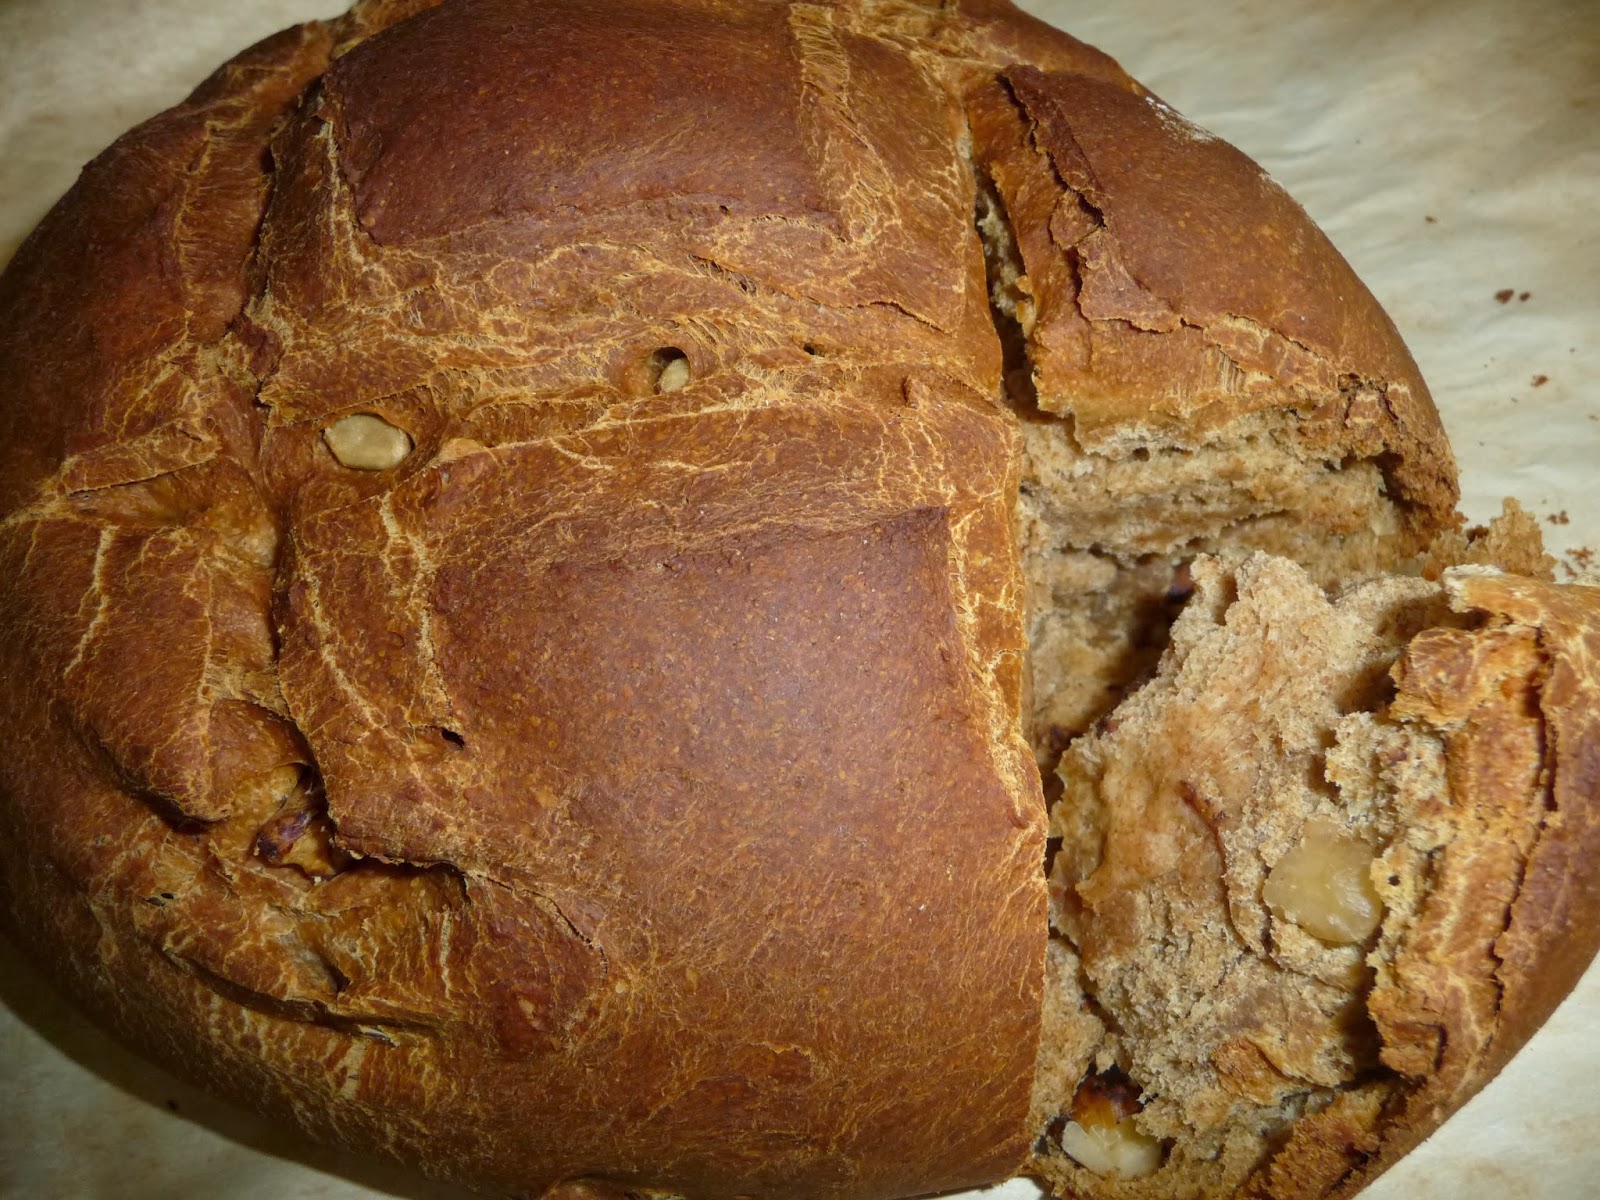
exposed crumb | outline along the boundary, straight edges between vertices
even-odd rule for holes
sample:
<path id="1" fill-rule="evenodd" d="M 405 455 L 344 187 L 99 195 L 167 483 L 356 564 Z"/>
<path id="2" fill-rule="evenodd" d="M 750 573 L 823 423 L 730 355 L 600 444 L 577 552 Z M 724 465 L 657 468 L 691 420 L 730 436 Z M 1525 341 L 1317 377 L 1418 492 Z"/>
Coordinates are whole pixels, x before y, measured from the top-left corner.
<path id="1" fill-rule="evenodd" d="M 1565 525 L 1569 524 L 1569 514 L 1564 510 L 1547 516 L 1547 521 L 1553 525 Z"/>
<path id="2" fill-rule="evenodd" d="M 1495 293 L 1495 299 L 1501 304 L 1508 304 L 1516 294 L 1514 289 L 1506 288 L 1500 290 Z"/>
<path id="3" fill-rule="evenodd" d="M 1537 519 L 1512 498 L 1505 499 L 1501 513 L 1486 526 L 1475 526 L 1464 531 L 1451 531 L 1436 536 L 1419 565 L 1421 575 L 1427 579 L 1438 579 L 1448 567 L 1470 564 L 1495 567 L 1503 571 L 1553 581 L 1556 560 L 1545 554 Z"/>
<path id="4" fill-rule="evenodd" d="M 1531 386 L 1536 388 L 1544 386 L 1549 380 L 1549 376 L 1543 373 L 1534 375 L 1531 381 Z"/>

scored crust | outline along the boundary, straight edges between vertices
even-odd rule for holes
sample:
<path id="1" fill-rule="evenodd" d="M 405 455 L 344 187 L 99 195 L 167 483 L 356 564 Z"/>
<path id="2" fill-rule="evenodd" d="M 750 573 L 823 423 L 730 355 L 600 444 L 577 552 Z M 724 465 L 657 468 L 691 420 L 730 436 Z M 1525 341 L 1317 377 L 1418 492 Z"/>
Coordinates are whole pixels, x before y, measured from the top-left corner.
<path id="1" fill-rule="evenodd" d="M 1044 820 L 1027 693 L 1052 672 L 1091 679 L 1091 717 L 1129 676 L 1129 614 L 1106 611 L 1090 668 L 1024 626 L 1074 565 L 1127 578 L 1134 606 L 1195 551 L 1226 542 L 1291 550 L 1326 574 L 1392 567 L 1454 521 L 1454 468 L 1426 394 L 1392 327 L 1301 211 L 1216 145 L 1191 136 L 1105 56 L 1000 4 L 681 4 L 375 1 L 262 42 L 97 159 L 0 277 L 0 705 L 20 747 L 0 767 L 0 892 L 6 924 L 84 1002 L 151 1054 L 324 1139 L 399 1156 L 438 1175 L 533 1195 L 550 1188 L 841 1197 L 906 1194 L 1002 1178 L 1024 1162 L 1045 959 Z M 1173 462 L 1236 437 L 1278 456 L 1237 458 L 1238 488 L 1173 527 L 1085 546 L 1080 499 L 1017 513 L 1019 488 L 1053 496 L 1044 464 L 1086 452 L 1084 479 L 1160 500 Z M 1217 210 L 1198 241 L 1171 241 L 1175 211 L 1123 181 L 1088 147 L 1093 184 L 1062 158 L 1077 113 L 1109 136 L 1145 138 L 1195 190 L 1293 243 L 1255 251 L 1247 276 L 1218 274 Z M 1149 292 L 1125 313 L 1070 292 L 1090 252 L 1054 238 L 1072 192 L 1105 214 L 1093 253 Z M 358 413 L 403 430 L 409 453 L 390 470 L 346 469 L 324 431 Z M 1101 364 L 1128 338 L 1146 348 L 1118 373 L 1062 375 L 1051 330 L 1077 322 Z M 1032 336 L 1009 338 L 1002 294 L 1009 237 L 1039 304 Z M 1273 302 L 1335 323 L 1283 331 Z M 1222 353 L 1225 398 L 1191 386 Z M 1118 473 L 1143 452 L 1160 468 L 1130 482 Z M 1022 154 L 1048 203 L 1024 203 Z M 1010 219 L 973 220 L 992 190 Z"/>

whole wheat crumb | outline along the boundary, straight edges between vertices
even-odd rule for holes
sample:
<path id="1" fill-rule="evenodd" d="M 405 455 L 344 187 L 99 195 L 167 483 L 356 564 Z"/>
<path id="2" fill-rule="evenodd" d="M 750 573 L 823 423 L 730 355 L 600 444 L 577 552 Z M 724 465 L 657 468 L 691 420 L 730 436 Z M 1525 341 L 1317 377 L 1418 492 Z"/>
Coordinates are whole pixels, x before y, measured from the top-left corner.
<path id="1" fill-rule="evenodd" d="M 1503 305 L 1509 303 L 1516 294 L 1514 289 L 1506 288 L 1496 292 L 1494 297 L 1496 301 Z"/>
<path id="2" fill-rule="evenodd" d="M 1566 525 L 1570 523 L 1569 514 L 1564 510 L 1546 516 L 1547 521 L 1553 525 Z"/>
<path id="3" fill-rule="evenodd" d="M 1493 566 L 1501 570 L 1553 581 L 1556 560 L 1545 553 L 1536 517 L 1510 497 L 1503 502 L 1502 513 L 1485 526 L 1475 526 L 1464 531 L 1452 530 L 1437 536 L 1419 563 L 1420 572 L 1426 578 L 1437 580 L 1448 567 L 1466 564 Z"/>
<path id="4" fill-rule="evenodd" d="M 1549 382 L 1549 376 L 1541 373 L 1533 376 L 1531 382 L 1531 386 L 1535 388 L 1541 387 Z"/>

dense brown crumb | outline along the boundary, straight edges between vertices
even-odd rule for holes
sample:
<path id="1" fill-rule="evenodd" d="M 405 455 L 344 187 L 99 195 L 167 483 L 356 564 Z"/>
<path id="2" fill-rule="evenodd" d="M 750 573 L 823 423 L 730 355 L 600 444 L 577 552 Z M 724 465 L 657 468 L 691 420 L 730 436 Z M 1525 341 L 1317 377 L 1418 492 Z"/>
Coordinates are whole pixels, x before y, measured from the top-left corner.
<path id="1" fill-rule="evenodd" d="M 1570 520 L 1568 514 L 1564 509 L 1558 512 L 1548 515 L 1546 519 L 1550 524 L 1563 526 L 1569 524 Z"/>
<path id="2" fill-rule="evenodd" d="M 1496 292 L 1494 298 L 1501 304 L 1507 304 L 1512 300 L 1515 295 L 1515 290 L 1510 288 L 1505 288 Z"/>
<path id="3" fill-rule="evenodd" d="M 1383 700 L 1385 674 L 1407 638 L 1441 614 L 1440 588 L 1422 579 L 1381 580 L 1331 603 L 1302 569 L 1257 555 L 1233 574 L 1208 557 L 1195 563 L 1196 596 L 1174 626 L 1172 645 L 1156 678 L 1117 709 L 1118 729 L 1074 744 L 1061 766 L 1065 789 L 1051 826 L 1062 842 L 1052 883 L 1053 919 L 1083 962 L 1077 979 L 1104 1020 L 1094 1059 L 1115 1061 L 1146 1095 L 1140 1130 L 1173 1143 L 1163 1168 L 1126 1194 L 1152 1198 L 1230 1195 L 1271 1159 L 1271 1148 L 1297 1115 L 1325 1106 L 1348 1089 L 1387 1091 L 1370 1026 L 1360 1018 L 1363 946 L 1328 946 L 1265 908 L 1261 883 L 1314 821 L 1331 821 L 1377 848 L 1396 828 L 1395 802 L 1366 765 L 1417 742 L 1416 737 L 1347 717 Z M 1081 1183 L 1069 1162 L 1052 1161 L 1052 1179 Z M 1339 764 L 1327 746 L 1345 745 Z"/>
<path id="4" fill-rule="evenodd" d="M 1419 572 L 1426 578 L 1437 580 L 1448 567 L 1459 565 L 1485 565 L 1546 581 L 1553 579 L 1555 560 L 1545 552 L 1538 522 L 1517 500 L 1508 497 L 1503 501 L 1502 514 L 1485 526 L 1477 526 L 1464 531 L 1452 530 L 1436 537 L 1418 564 Z"/>
<path id="5" fill-rule="evenodd" d="M 1531 386 L 1535 388 L 1541 387 L 1548 383 L 1550 377 L 1545 374 L 1541 373 L 1533 376 L 1531 382 Z"/>
<path id="6" fill-rule="evenodd" d="M 1507 563 L 1548 567 L 1533 518 L 1513 502 L 1488 528 L 1434 543 L 1435 578 L 1388 578 L 1329 597 L 1294 564 L 1257 555 L 1232 568 L 1204 557 L 1191 568 L 1197 587 L 1154 677 L 1065 753 L 1062 796 L 1053 810 L 1052 925 L 1060 936 L 1048 990 L 1056 999 L 1056 1031 L 1093 1039 L 1074 1056 L 1055 1050 L 1040 1078 L 1055 1087 L 1054 1102 L 1040 1096 L 1039 1173 L 1068 1194 L 1131 1200 L 1350 1196 L 1480 1085 L 1533 1026 L 1515 1014 L 1532 1009 L 1543 982 L 1505 969 L 1488 947 L 1509 921 L 1519 939 L 1544 926 L 1516 913 L 1546 832 L 1543 705 L 1562 705 L 1565 685 L 1544 690 L 1553 662 L 1533 631 L 1470 617 L 1463 596 L 1533 614 L 1567 601 L 1546 584 L 1498 572 Z M 1141 1179 L 1103 1180 L 1078 1167 L 1046 1123 L 1070 1107 L 1083 1073 L 1115 1067 L 1141 1092 L 1138 1130 L 1167 1144 L 1163 1165 Z M 1269 904 L 1280 866 L 1366 861 L 1382 924 L 1368 937 Z M 1437 1013 L 1429 1006 L 1458 988 L 1466 1006 Z M 1552 648 L 1573 642 L 1572 630 L 1552 625 Z M 1583 787 L 1580 764 L 1569 766 L 1562 788 Z M 1587 962 L 1588 934 L 1569 953 Z M 1574 814 L 1573 837 L 1589 827 Z"/>

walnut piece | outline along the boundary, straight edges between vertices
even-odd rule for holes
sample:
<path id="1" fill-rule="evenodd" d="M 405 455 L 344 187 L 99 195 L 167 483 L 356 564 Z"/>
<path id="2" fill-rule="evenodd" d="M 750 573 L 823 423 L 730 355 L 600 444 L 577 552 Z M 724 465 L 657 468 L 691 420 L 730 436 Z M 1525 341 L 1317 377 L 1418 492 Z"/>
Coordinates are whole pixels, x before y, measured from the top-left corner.
<path id="1" fill-rule="evenodd" d="M 337 461 L 347 468 L 371 471 L 387 470 L 396 467 L 410 454 L 413 444 L 408 433 L 374 414 L 358 413 L 342 417 L 323 431 L 324 440 Z"/>
<path id="2" fill-rule="evenodd" d="M 690 380 L 690 367 L 686 358 L 681 356 L 668 360 L 663 366 L 657 379 L 656 385 L 658 392 L 667 393 L 681 390 Z"/>
<path id="3" fill-rule="evenodd" d="M 1082 1126 L 1075 1121 L 1066 1122 L 1061 1135 L 1062 1149 L 1081 1166 L 1100 1177 L 1134 1178 L 1150 1174 L 1160 1167 L 1163 1156 L 1162 1142 L 1134 1128 L 1132 1117 L 1107 1125 Z"/>
<path id="4" fill-rule="evenodd" d="M 1384 910 L 1371 878 L 1375 852 L 1364 840 L 1343 832 L 1327 821 L 1313 821 L 1306 826 L 1300 842 L 1273 866 L 1262 890 L 1262 899 L 1278 918 L 1289 920 L 1319 939 L 1335 944 L 1363 943 L 1378 927 Z"/>
<path id="5" fill-rule="evenodd" d="M 1151 1174 L 1161 1166 L 1164 1153 L 1163 1142 L 1136 1129 L 1133 1118 L 1142 1108 L 1138 1088 L 1117 1067 L 1108 1072 L 1089 1075 L 1081 1082 L 1072 1102 L 1071 1119 L 1064 1124 L 1060 1138 L 1062 1149 L 1082 1167 L 1102 1177 L 1133 1178 Z"/>

